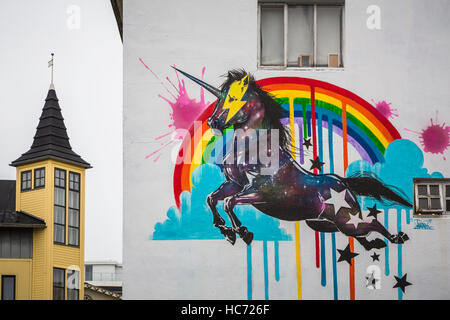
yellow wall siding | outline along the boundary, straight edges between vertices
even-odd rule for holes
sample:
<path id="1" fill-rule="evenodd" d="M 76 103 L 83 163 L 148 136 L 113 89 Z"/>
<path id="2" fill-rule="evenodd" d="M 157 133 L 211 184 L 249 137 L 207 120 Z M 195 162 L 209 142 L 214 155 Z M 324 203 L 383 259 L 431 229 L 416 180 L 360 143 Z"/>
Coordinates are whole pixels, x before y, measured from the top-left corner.
<path id="1" fill-rule="evenodd" d="M 53 239 L 53 227 L 52 229 L 53 217 L 52 205 L 53 197 L 53 176 L 49 161 L 44 161 L 22 166 L 17 168 L 16 191 L 16 210 L 26 212 L 42 219 L 46 222 L 47 229 L 41 230 L 35 230 L 33 233 L 33 254 L 32 279 L 32 299 L 47 299 L 51 298 L 52 292 L 52 288 L 49 284 L 51 279 L 51 269 L 50 265 L 51 259 L 51 247 Z M 21 172 L 33 169 L 33 174 L 32 185 L 33 189 L 29 191 L 21 192 Z M 45 167 L 45 188 L 34 190 L 34 169 Z"/>
<path id="2" fill-rule="evenodd" d="M 45 220 L 47 228 L 40 230 L 33 231 L 33 252 L 32 275 L 30 278 L 32 290 L 32 299 L 53 299 L 53 267 L 67 269 L 72 266 L 77 266 L 80 271 L 80 299 L 84 298 L 84 227 L 85 219 L 84 215 L 85 209 L 85 169 L 59 161 L 51 160 L 47 160 L 23 166 L 17 167 L 16 190 L 16 210 L 21 210 Z M 54 174 L 55 168 L 66 170 L 66 243 L 68 243 L 68 183 L 69 171 L 79 173 L 81 181 L 80 186 L 80 246 L 76 247 L 65 245 L 54 244 Z M 21 172 L 33 169 L 33 189 L 29 191 L 21 192 Z M 34 169 L 45 167 L 45 188 L 34 190 Z M 67 280 L 67 270 L 66 272 L 66 282 Z"/>
<path id="3" fill-rule="evenodd" d="M 47 229 L 42 230 L 35 230 L 33 233 L 33 274 L 32 295 L 33 299 L 37 299 L 41 300 L 45 299 L 49 299 L 49 295 L 52 294 L 51 289 L 48 285 L 51 279 L 50 254 L 49 246 L 50 240 L 50 235 Z"/>
<path id="4" fill-rule="evenodd" d="M 31 286 L 32 272 L 32 259 L 0 259 L 0 276 L 5 275 L 16 275 L 16 287 L 15 298 L 18 300 L 28 300 L 32 298 Z M 0 297 L 1 295 L 1 285 L 0 287 Z"/>
<path id="5" fill-rule="evenodd" d="M 66 269 L 68 267 L 73 265 L 80 266 L 80 258 L 81 260 L 80 248 L 63 245 L 54 245 L 53 252 L 53 266 Z"/>

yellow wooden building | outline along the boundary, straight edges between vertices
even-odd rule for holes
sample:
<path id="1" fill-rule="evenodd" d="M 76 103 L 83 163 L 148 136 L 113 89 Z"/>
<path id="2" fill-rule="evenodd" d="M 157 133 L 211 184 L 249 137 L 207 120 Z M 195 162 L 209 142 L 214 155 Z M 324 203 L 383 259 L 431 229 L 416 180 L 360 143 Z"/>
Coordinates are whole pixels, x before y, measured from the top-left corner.
<path id="1" fill-rule="evenodd" d="M 72 150 L 54 87 L 51 83 L 31 148 L 10 164 L 16 168 L 16 181 L 0 181 L 0 299 L 60 299 L 69 300 L 84 299 L 84 264 L 85 200 L 85 170 L 92 167 Z"/>

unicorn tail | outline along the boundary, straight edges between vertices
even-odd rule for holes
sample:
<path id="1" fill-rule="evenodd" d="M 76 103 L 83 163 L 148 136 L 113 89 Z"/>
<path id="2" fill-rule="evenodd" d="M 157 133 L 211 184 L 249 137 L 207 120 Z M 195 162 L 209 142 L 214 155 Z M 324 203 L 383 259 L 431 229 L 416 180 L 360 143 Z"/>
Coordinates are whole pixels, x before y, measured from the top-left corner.
<path id="1" fill-rule="evenodd" d="M 353 177 L 343 178 L 343 182 L 346 184 L 349 189 L 353 191 L 357 194 L 361 196 L 367 196 L 372 197 L 381 202 L 383 197 L 383 199 L 396 202 L 400 204 L 408 207 L 412 207 L 412 204 L 406 199 L 397 193 L 392 190 L 393 187 L 388 186 L 378 179 L 374 177 L 370 176 L 359 176 Z"/>

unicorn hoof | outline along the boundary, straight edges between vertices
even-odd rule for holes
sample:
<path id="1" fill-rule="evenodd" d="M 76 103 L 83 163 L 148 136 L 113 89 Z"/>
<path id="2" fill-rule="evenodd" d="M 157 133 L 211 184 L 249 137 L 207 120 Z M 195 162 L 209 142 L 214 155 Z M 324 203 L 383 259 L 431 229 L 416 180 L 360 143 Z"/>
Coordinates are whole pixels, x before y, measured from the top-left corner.
<path id="1" fill-rule="evenodd" d="M 400 232 L 397 236 L 397 242 L 398 244 L 402 244 L 408 240 L 409 240 L 409 238 L 406 233 Z"/>
<path id="2" fill-rule="evenodd" d="M 402 244 L 408 240 L 409 240 L 409 238 L 405 233 L 401 232 L 400 232 L 396 235 L 392 235 L 390 239 L 391 242 L 397 244 Z"/>
<path id="3" fill-rule="evenodd" d="M 227 241 L 234 245 L 236 241 L 236 235 L 234 231 L 230 228 L 223 226 L 219 226 L 221 232 L 225 237 Z"/>
<path id="4" fill-rule="evenodd" d="M 254 236 L 252 232 L 247 232 L 247 234 L 243 237 L 242 238 L 244 242 L 248 245 L 250 245 L 252 241 Z"/>
<path id="5" fill-rule="evenodd" d="M 233 245 L 235 244 L 236 240 L 236 236 L 233 232 L 233 234 L 230 234 L 225 236 L 227 241 Z"/>
<path id="6" fill-rule="evenodd" d="M 237 232 L 244 242 L 248 245 L 250 245 L 253 239 L 254 235 L 251 231 L 250 233 L 246 227 L 242 227 L 240 228 L 239 228 L 238 232 Z"/>

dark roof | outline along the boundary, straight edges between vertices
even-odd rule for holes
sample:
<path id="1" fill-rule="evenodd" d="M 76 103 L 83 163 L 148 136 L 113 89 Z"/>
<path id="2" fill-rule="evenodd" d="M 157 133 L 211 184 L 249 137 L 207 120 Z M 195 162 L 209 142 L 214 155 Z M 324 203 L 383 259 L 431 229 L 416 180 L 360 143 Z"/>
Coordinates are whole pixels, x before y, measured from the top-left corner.
<path id="1" fill-rule="evenodd" d="M 28 228 L 45 228 L 46 226 L 45 221 L 39 218 L 27 213 L 22 211 L 0 210 L 0 227 Z"/>
<path id="2" fill-rule="evenodd" d="M 0 211 L 3 210 L 9 210 L 14 211 L 15 209 L 16 191 L 16 181 L 14 180 L 0 180 Z"/>
<path id="3" fill-rule="evenodd" d="M 36 132 L 33 143 L 30 149 L 20 157 L 11 163 L 11 166 L 16 166 L 47 159 L 54 159 L 77 165 L 86 168 L 91 168 L 90 164 L 85 161 L 77 154 L 71 148 L 64 121 L 55 91 L 51 86 L 47 96 Z"/>
<path id="4" fill-rule="evenodd" d="M 111 5 L 113 9 L 116 20 L 121 38 L 123 42 L 123 0 L 111 0 Z"/>

